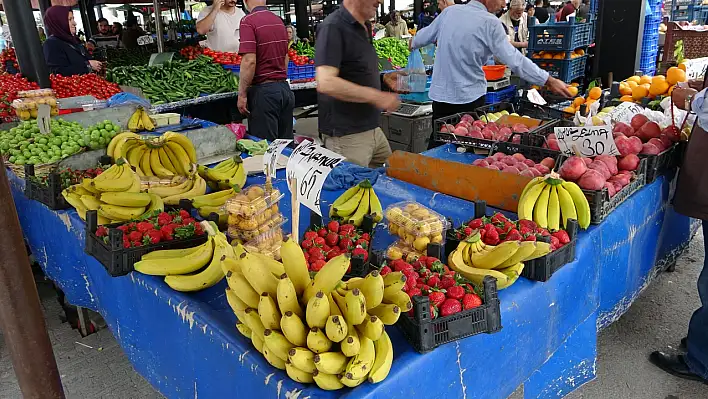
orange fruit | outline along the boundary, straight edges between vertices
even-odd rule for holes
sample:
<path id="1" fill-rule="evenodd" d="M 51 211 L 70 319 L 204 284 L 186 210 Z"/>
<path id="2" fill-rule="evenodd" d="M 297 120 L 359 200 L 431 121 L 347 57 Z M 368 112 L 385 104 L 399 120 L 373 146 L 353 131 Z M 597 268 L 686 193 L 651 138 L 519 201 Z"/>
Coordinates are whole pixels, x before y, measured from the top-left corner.
<path id="1" fill-rule="evenodd" d="M 635 100 L 640 100 L 648 95 L 649 91 L 648 88 L 643 85 L 635 86 L 632 90 L 632 98 Z"/>
<path id="2" fill-rule="evenodd" d="M 563 112 L 573 114 L 575 114 L 576 110 L 577 109 L 571 106 L 568 106 L 563 109 Z"/>
<path id="3" fill-rule="evenodd" d="M 640 84 L 650 84 L 652 79 L 651 77 L 647 75 L 643 75 L 640 79 L 639 85 Z"/>
<path id="4" fill-rule="evenodd" d="M 653 84 L 657 81 L 665 81 L 666 79 L 664 75 L 657 75 L 653 77 L 651 83 Z"/>
<path id="5" fill-rule="evenodd" d="M 565 58 L 563 53 L 556 53 L 553 57 L 553 59 L 561 59 L 561 60 Z"/>
<path id="6" fill-rule="evenodd" d="M 684 71 L 685 72 L 687 68 L 686 65 L 687 64 L 682 63 L 678 65 L 678 68 Z"/>
<path id="7" fill-rule="evenodd" d="M 546 53 L 542 55 L 543 59 L 553 59 L 553 55 L 550 53 Z"/>
<path id="8" fill-rule="evenodd" d="M 578 88 L 573 86 L 568 86 L 567 88 L 569 92 L 570 92 L 572 96 L 577 96 L 578 92 Z"/>
<path id="9" fill-rule="evenodd" d="M 685 71 L 677 67 L 670 67 L 667 71 L 666 75 L 666 79 L 668 83 L 672 85 L 680 82 L 684 82 L 687 80 Z"/>
<path id="10" fill-rule="evenodd" d="M 647 92 L 649 90 L 651 85 L 649 84 L 651 83 L 643 83 L 638 86 L 640 86 L 646 88 Z"/>
<path id="11" fill-rule="evenodd" d="M 619 86 L 619 91 L 621 95 L 629 95 L 631 96 L 632 91 L 630 86 L 625 82 L 621 82 Z"/>
<path id="12" fill-rule="evenodd" d="M 649 89 L 649 93 L 653 96 L 657 96 L 662 95 L 667 92 L 669 88 L 669 85 L 665 80 L 661 79 L 657 79 L 652 82 L 652 83 Z"/>
<path id="13" fill-rule="evenodd" d="M 671 85 L 667 91 L 667 95 L 670 96 L 672 95 L 672 91 L 674 90 L 675 86 L 676 85 Z"/>
<path id="14" fill-rule="evenodd" d="M 632 96 L 630 95 L 622 95 L 624 96 L 620 97 L 620 101 L 625 102 L 630 101 L 628 102 L 633 102 L 634 100 Z"/>
<path id="15" fill-rule="evenodd" d="M 576 97 L 573 101 L 573 106 L 577 108 L 581 107 L 579 106 L 585 103 L 585 99 L 582 97 Z"/>
<path id="16" fill-rule="evenodd" d="M 631 81 L 627 81 L 627 84 L 630 90 L 631 90 L 638 86 L 638 83 L 633 80 Z"/>
<path id="17" fill-rule="evenodd" d="M 593 87 L 593 88 L 589 90 L 588 95 L 589 98 L 595 100 L 599 99 L 602 93 L 602 90 L 598 87 Z"/>
<path id="18" fill-rule="evenodd" d="M 627 79 L 628 82 L 636 82 L 634 83 L 639 84 L 641 79 L 640 77 L 635 75 L 628 78 Z"/>
<path id="19" fill-rule="evenodd" d="M 537 53 L 534 53 L 532 56 L 533 59 L 540 59 L 541 57 L 541 55 Z"/>
<path id="20" fill-rule="evenodd" d="M 575 52 L 577 54 L 580 56 L 584 55 L 585 53 L 584 49 L 580 48 L 581 49 L 576 49 Z"/>
<path id="21" fill-rule="evenodd" d="M 570 82 L 570 86 L 578 87 L 579 85 L 580 84 L 576 82 L 572 82 L 571 84 Z"/>

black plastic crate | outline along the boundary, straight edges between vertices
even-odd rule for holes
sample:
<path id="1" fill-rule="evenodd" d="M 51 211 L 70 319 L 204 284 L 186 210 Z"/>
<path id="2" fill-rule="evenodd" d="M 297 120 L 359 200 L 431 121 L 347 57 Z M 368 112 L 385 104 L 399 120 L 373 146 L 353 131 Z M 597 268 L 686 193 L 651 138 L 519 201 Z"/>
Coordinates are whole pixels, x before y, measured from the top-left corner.
<path id="1" fill-rule="evenodd" d="M 576 48 L 587 46 L 593 42 L 593 37 L 592 37 L 594 21 L 583 23 L 578 23 L 574 21 L 539 24 L 531 24 L 528 28 L 529 32 L 528 47 L 530 51 L 546 50 L 551 51 L 564 51 L 578 49 Z"/>
<path id="2" fill-rule="evenodd" d="M 571 121 L 574 119 L 574 114 L 567 113 L 559 109 L 546 105 L 539 105 L 531 102 L 523 98 L 520 98 L 517 105 L 518 113 L 532 118 L 544 120 L 554 120 L 559 119 Z"/>
<path id="3" fill-rule="evenodd" d="M 438 119 L 434 121 L 434 140 L 438 142 L 449 143 L 471 148 L 490 150 L 493 144 L 499 142 L 491 139 L 483 139 L 466 136 L 462 136 L 446 132 L 441 132 L 442 125 L 455 125 L 460 122 L 463 112 L 450 116 Z M 519 142 L 529 145 L 540 147 L 543 143 L 543 139 L 531 132 L 525 133 L 512 133 L 509 139 L 509 143 L 513 141 L 515 137 L 520 136 Z M 477 120 L 479 119 L 475 113 L 469 113 Z M 499 103 L 502 104 L 509 104 L 507 103 Z M 494 106 L 494 103 L 489 106 Z"/>
<path id="4" fill-rule="evenodd" d="M 370 236 L 370 246 L 367 248 L 368 254 L 367 262 L 361 255 L 352 256 L 350 263 L 351 271 L 345 274 L 343 280 L 345 281 L 351 278 L 358 277 L 365 277 L 371 270 L 371 264 L 381 263 L 375 261 L 377 255 L 372 251 L 372 247 L 374 236 L 374 228 L 376 224 L 373 219 L 369 214 L 365 215 L 361 226 L 356 229 L 369 234 Z M 317 226 L 323 226 L 323 220 L 321 216 L 313 212 L 310 212 L 310 222 L 309 229 L 314 231 Z"/>
<path id="5" fill-rule="evenodd" d="M 509 102 L 496 102 L 498 103 L 488 104 L 479 107 L 475 109 L 476 114 L 480 116 L 480 117 L 488 113 L 494 113 L 504 111 L 506 111 L 511 114 L 516 112 L 515 108 L 513 104 Z"/>
<path id="6" fill-rule="evenodd" d="M 669 148 L 656 155 L 639 154 L 639 158 L 645 158 L 647 162 L 646 183 L 648 184 L 653 182 L 659 175 L 668 170 L 677 167 L 681 158 L 681 148 L 682 144 L 680 143 L 675 143 Z"/>
<path id="7" fill-rule="evenodd" d="M 35 175 L 34 165 L 25 165 L 25 196 L 31 200 L 35 200 L 45 205 L 50 209 L 55 210 L 61 210 L 71 208 L 62 195 L 62 185 L 59 175 L 52 171 L 47 175 L 47 185 L 45 186 L 37 182 L 33 178 Z"/>
<path id="8" fill-rule="evenodd" d="M 441 345 L 481 333 L 495 333 L 501 330 L 501 319 L 500 302 L 498 298 L 496 280 L 492 277 L 486 276 L 483 281 L 483 304 L 476 308 L 462 311 L 452 315 L 432 319 L 429 312 L 430 304 L 428 297 L 422 296 L 416 296 L 412 298 L 414 317 L 409 316 L 407 311 L 403 313 L 396 324 L 403 334 L 415 349 L 421 353 L 429 352 Z"/>
<path id="9" fill-rule="evenodd" d="M 207 232 L 200 236 L 184 240 L 176 240 L 147 245 L 139 247 L 123 248 L 123 232 L 116 228 L 125 223 L 116 223 L 103 226 L 108 228 L 108 233 L 109 243 L 107 244 L 100 238 L 95 235 L 98 226 L 97 219 L 98 218 L 97 211 L 92 211 L 88 211 L 86 215 L 85 252 L 98 260 L 106 269 L 111 276 L 116 277 L 125 275 L 134 270 L 134 264 L 139 261 L 143 255 L 157 250 L 178 249 L 191 248 L 202 244 L 206 242 L 208 238 Z"/>

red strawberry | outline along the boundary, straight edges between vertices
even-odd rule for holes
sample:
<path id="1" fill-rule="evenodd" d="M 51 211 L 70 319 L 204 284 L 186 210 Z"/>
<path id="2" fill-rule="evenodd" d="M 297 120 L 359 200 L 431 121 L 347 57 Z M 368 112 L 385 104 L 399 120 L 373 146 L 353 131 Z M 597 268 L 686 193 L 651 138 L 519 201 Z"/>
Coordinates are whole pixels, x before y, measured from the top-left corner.
<path id="1" fill-rule="evenodd" d="M 182 219 L 182 224 L 184 225 L 188 225 L 194 223 L 196 223 L 196 220 L 194 218 L 188 217 Z"/>
<path id="2" fill-rule="evenodd" d="M 490 223 L 488 223 L 484 225 L 484 230 L 488 231 L 486 232 L 492 231 L 496 231 L 496 227 L 492 224 Z"/>
<path id="3" fill-rule="evenodd" d="M 408 269 L 403 269 L 402 272 L 405 277 L 410 280 L 415 280 L 419 278 L 420 277 L 419 275 L 414 269 L 410 268 Z"/>
<path id="4" fill-rule="evenodd" d="M 514 229 L 511 229 L 507 234 L 505 238 L 506 241 L 518 241 L 522 240 L 522 237 L 518 230 Z"/>
<path id="5" fill-rule="evenodd" d="M 521 235 L 525 237 L 526 236 L 530 234 L 535 233 L 535 229 L 532 229 L 527 226 L 520 226 L 518 230 Z"/>
<path id="6" fill-rule="evenodd" d="M 506 223 L 505 221 L 503 228 L 502 228 L 504 232 L 508 232 L 516 228 L 516 226 L 511 222 L 507 221 Z"/>
<path id="7" fill-rule="evenodd" d="M 446 276 L 442 278 L 440 284 L 441 288 L 446 289 L 447 289 L 454 286 L 455 284 L 455 279 L 450 276 Z"/>
<path id="8" fill-rule="evenodd" d="M 352 256 L 361 255 L 363 256 L 364 262 L 368 261 L 368 251 L 362 248 L 356 248 L 351 252 Z"/>
<path id="9" fill-rule="evenodd" d="M 318 260 L 313 262 L 312 261 L 310 269 L 313 271 L 318 271 L 322 269 L 326 263 L 324 260 Z"/>
<path id="10" fill-rule="evenodd" d="M 138 242 L 142 241 L 142 236 L 141 232 L 137 231 L 131 231 L 133 232 L 129 233 L 128 238 L 131 242 Z"/>
<path id="11" fill-rule="evenodd" d="M 566 244 L 570 242 L 570 238 L 568 234 L 565 230 L 560 230 L 553 233 L 552 232 L 552 236 L 556 237 L 559 241 L 561 245 L 561 246 Z"/>
<path id="12" fill-rule="evenodd" d="M 446 299 L 446 297 L 444 293 L 440 291 L 433 291 L 429 293 L 428 297 L 431 305 L 436 307 L 443 303 Z"/>
<path id="13" fill-rule="evenodd" d="M 134 247 L 140 247 L 142 245 L 140 241 L 131 241 L 131 246 Z"/>
<path id="14" fill-rule="evenodd" d="M 318 236 L 316 232 L 314 231 L 306 231 L 304 235 L 304 240 L 313 240 Z"/>
<path id="15" fill-rule="evenodd" d="M 314 246 L 314 244 L 313 240 L 309 239 L 305 239 L 307 240 L 302 241 L 301 245 L 302 249 L 306 251 L 310 249 Z"/>
<path id="16" fill-rule="evenodd" d="M 368 241 L 361 238 L 357 240 L 354 245 L 356 246 L 360 246 L 361 248 L 368 249 L 369 243 Z"/>
<path id="17" fill-rule="evenodd" d="M 313 247 L 308 250 L 308 253 L 310 256 L 311 257 L 316 254 L 321 254 L 322 252 L 321 248 L 317 247 Z"/>
<path id="18" fill-rule="evenodd" d="M 142 233 L 144 233 L 154 229 L 155 228 L 153 224 L 145 221 L 137 223 L 137 230 Z"/>
<path id="19" fill-rule="evenodd" d="M 320 236 L 318 236 L 314 241 L 314 245 L 320 247 L 324 246 L 326 242 L 324 238 Z"/>
<path id="20" fill-rule="evenodd" d="M 118 226 L 117 229 L 122 231 L 127 234 L 129 230 L 127 225 L 120 225 L 122 226 Z M 102 227 L 104 226 L 101 226 L 98 228 Z"/>
<path id="21" fill-rule="evenodd" d="M 395 265 L 391 264 L 394 266 L 394 270 L 397 271 L 403 271 L 408 269 L 413 270 L 413 266 L 407 263 L 403 262 L 401 263 L 396 263 Z"/>
<path id="22" fill-rule="evenodd" d="M 151 244 L 155 244 L 160 242 L 162 237 L 162 233 L 160 231 L 156 230 L 151 230 L 146 233 L 146 234 L 149 238 Z"/>
<path id="23" fill-rule="evenodd" d="M 478 229 L 482 227 L 483 225 L 483 220 L 480 218 L 478 218 L 473 220 L 468 223 L 468 227 L 472 229 Z"/>
<path id="24" fill-rule="evenodd" d="M 543 236 L 550 236 L 550 235 L 549 231 L 543 228 L 538 228 L 537 231 Z"/>
<path id="25" fill-rule="evenodd" d="M 440 316 L 443 317 L 458 313 L 462 310 L 462 307 L 460 301 L 456 299 L 448 298 L 441 304 L 440 309 Z"/>
<path id="26" fill-rule="evenodd" d="M 492 216 L 491 221 L 492 223 L 497 224 L 497 223 L 500 224 L 504 225 L 505 223 L 509 221 L 503 214 L 497 212 Z"/>
<path id="27" fill-rule="evenodd" d="M 305 259 L 308 264 L 309 262 L 309 254 L 306 252 L 303 253 Z"/>
<path id="28" fill-rule="evenodd" d="M 326 228 L 323 227 L 319 229 L 318 228 L 317 235 L 320 237 L 324 238 L 327 234 L 328 232 Z"/>
<path id="29" fill-rule="evenodd" d="M 408 291 L 407 292 L 409 296 L 411 298 L 415 296 L 422 296 L 422 293 L 420 289 L 416 287 L 415 287 L 413 288 L 412 288 Z"/>
<path id="30" fill-rule="evenodd" d="M 453 286 L 447 289 L 447 297 L 450 298 L 458 300 L 462 299 L 465 293 L 464 288 L 461 286 Z"/>
<path id="31" fill-rule="evenodd" d="M 481 230 L 478 230 L 480 235 L 480 239 L 482 239 L 484 241 L 485 236 L 487 232 L 487 231 L 483 229 L 479 229 Z"/>
<path id="32" fill-rule="evenodd" d="M 330 232 L 338 233 L 339 231 L 339 222 L 333 220 L 328 223 L 327 228 L 328 228 Z"/>
<path id="33" fill-rule="evenodd" d="M 518 223 L 519 227 L 522 227 L 527 228 L 533 231 L 535 231 L 538 227 L 536 223 L 531 220 L 521 219 L 523 220 L 519 220 Z"/>
<path id="34" fill-rule="evenodd" d="M 438 316 L 438 309 L 432 305 L 430 305 L 430 309 L 429 309 L 431 320 L 437 318 Z"/>
<path id="35" fill-rule="evenodd" d="M 179 211 L 179 215 L 183 218 L 187 218 L 191 216 L 186 210 L 182 209 Z"/>
<path id="36" fill-rule="evenodd" d="M 477 295 L 473 293 L 468 293 L 463 296 L 462 301 L 462 307 L 464 310 L 471 309 L 478 307 L 482 305 L 482 301 L 480 297 Z"/>
<path id="37" fill-rule="evenodd" d="M 425 283 L 431 287 L 439 287 L 440 281 L 439 277 L 435 274 L 431 275 Z"/>
<path id="38" fill-rule="evenodd" d="M 524 239 L 524 241 L 537 241 L 537 238 L 535 234 L 528 234 Z"/>
<path id="39" fill-rule="evenodd" d="M 345 225 L 341 225 L 339 229 L 339 234 L 342 235 L 350 236 L 352 234 L 351 233 L 355 232 L 355 226 L 351 224 L 343 224 Z"/>
<path id="40" fill-rule="evenodd" d="M 108 234 L 108 229 L 104 226 L 98 226 L 95 233 L 96 236 L 99 237 L 107 236 Z M 119 226 L 122 227 L 124 226 Z"/>
<path id="41" fill-rule="evenodd" d="M 340 253 L 340 251 L 338 247 L 335 247 L 326 252 L 326 260 L 329 260 L 339 255 Z"/>
<path id="42" fill-rule="evenodd" d="M 130 248 L 131 246 L 131 245 L 130 241 L 126 240 L 123 240 L 123 247 L 126 248 Z"/>
<path id="43" fill-rule="evenodd" d="M 496 245 L 498 244 L 500 240 L 498 232 L 495 230 L 490 230 L 486 232 L 486 233 L 484 242 L 489 245 Z"/>
<path id="44" fill-rule="evenodd" d="M 326 244 L 322 246 L 322 249 L 324 253 L 330 252 L 329 251 L 333 248 L 328 245 Z"/>
<path id="45" fill-rule="evenodd" d="M 382 276 L 384 276 L 392 272 L 391 268 L 387 265 L 384 265 L 380 270 L 379 274 Z"/>
<path id="46" fill-rule="evenodd" d="M 423 284 L 422 287 L 418 287 L 424 292 L 429 292 L 431 291 L 431 287 L 427 286 L 429 285 Z"/>
<path id="47" fill-rule="evenodd" d="M 441 262 L 437 258 L 429 256 L 425 258 L 426 266 L 426 267 L 430 268 L 434 267 L 432 266 L 437 262 Z"/>
<path id="48" fill-rule="evenodd" d="M 467 227 L 463 229 L 463 232 L 465 236 L 470 236 L 472 234 L 473 230 L 472 228 L 468 227 Z"/>
<path id="49" fill-rule="evenodd" d="M 416 277 L 414 276 L 410 277 L 406 276 L 406 282 L 404 288 L 405 291 L 418 287 L 418 281 Z"/>
<path id="50" fill-rule="evenodd" d="M 343 250 L 349 251 L 354 245 L 352 239 L 344 236 L 341 236 L 341 238 L 338 245 Z"/>
<path id="51" fill-rule="evenodd" d="M 326 244 L 331 247 L 336 246 L 337 246 L 339 239 L 339 237 L 337 233 L 334 232 L 330 232 L 326 235 L 325 240 Z"/>
<path id="52" fill-rule="evenodd" d="M 552 250 L 554 250 L 560 247 L 561 246 L 560 241 L 557 237 L 553 236 L 550 237 L 550 242 Z"/>
<path id="53" fill-rule="evenodd" d="M 422 290 L 424 286 L 424 284 L 422 282 L 418 281 L 416 285 L 416 289 L 417 288 Z"/>
<path id="54" fill-rule="evenodd" d="M 369 233 L 365 233 L 361 234 L 360 238 L 366 240 L 368 242 L 370 242 L 371 239 Z"/>

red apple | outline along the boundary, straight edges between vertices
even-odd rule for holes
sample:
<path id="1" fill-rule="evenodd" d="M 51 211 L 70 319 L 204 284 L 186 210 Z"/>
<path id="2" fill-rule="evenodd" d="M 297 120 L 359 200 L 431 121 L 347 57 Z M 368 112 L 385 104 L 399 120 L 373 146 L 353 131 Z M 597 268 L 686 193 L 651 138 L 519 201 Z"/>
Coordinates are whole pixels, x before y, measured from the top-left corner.
<path id="1" fill-rule="evenodd" d="M 617 166 L 621 170 L 633 171 L 637 169 L 639 165 L 640 161 L 639 157 L 634 154 L 628 154 L 620 159 Z"/>
<path id="2" fill-rule="evenodd" d="M 562 164 L 559 170 L 559 174 L 563 179 L 571 181 L 575 181 L 581 177 L 587 170 L 587 166 L 582 158 L 575 156 L 571 156 Z"/>
<path id="3" fill-rule="evenodd" d="M 661 130 L 659 126 L 656 122 L 651 121 L 644 124 L 639 130 L 638 134 L 642 140 L 646 142 L 653 138 L 659 138 L 661 134 Z"/>
<path id="4" fill-rule="evenodd" d="M 636 131 L 638 131 L 643 125 L 649 121 L 647 117 L 645 115 L 641 114 L 637 114 L 632 117 L 630 125 Z"/>

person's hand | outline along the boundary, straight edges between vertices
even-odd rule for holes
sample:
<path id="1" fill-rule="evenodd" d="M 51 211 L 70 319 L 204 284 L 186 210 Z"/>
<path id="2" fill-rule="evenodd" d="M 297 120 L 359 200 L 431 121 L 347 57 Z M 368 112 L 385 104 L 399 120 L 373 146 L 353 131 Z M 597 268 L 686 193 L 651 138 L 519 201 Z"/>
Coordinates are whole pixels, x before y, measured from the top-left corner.
<path id="1" fill-rule="evenodd" d="M 546 85 L 551 91 L 559 95 L 563 96 L 567 98 L 571 98 L 572 96 L 565 82 L 555 78 L 549 76 L 548 81 L 547 79 Z"/>
<path id="2" fill-rule="evenodd" d="M 688 88 L 675 88 L 672 92 L 671 96 L 673 104 L 680 109 L 687 111 L 690 111 L 690 109 L 686 109 L 686 100 L 689 95 L 693 98 L 697 93 L 696 89 Z"/>
<path id="3" fill-rule="evenodd" d="M 519 48 L 527 48 L 528 46 L 528 41 L 524 41 L 522 42 L 518 42 Z"/>
<path id="4" fill-rule="evenodd" d="M 378 108 L 383 110 L 388 113 L 392 112 L 398 109 L 399 105 L 400 105 L 400 101 L 399 97 L 395 94 L 387 92 L 381 92 L 377 99 L 375 104 Z"/>
<path id="5" fill-rule="evenodd" d="M 695 90 L 700 91 L 703 89 L 703 80 L 701 79 L 692 79 L 687 82 L 688 87 Z"/>
<path id="6" fill-rule="evenodd" d="M 89 63 L 91 67 L 94 71 L 99 71 L 102 67 L 103 66 L 102 62 L 95 60 L 89 60 Z"/>
<path id="7" fill-rule="evenodd" d="M 237 107 L 240 113 L 245 116 L 249 115 L 250 113 L 247 107 L 247 97 L 244 93 L 244 95 L 239 94 L 237 102 Z"/>
<path id="8" fill-rule="evenodd" d="M 398 77 L 399 75 L 403 75 L 407 74 L 404 72 L 396 71 L 394 72 L 386 73 L 383 77 L 383 81 L 390 90 L 400 92 L 397 87 L 398 87 Z"/>
<path id="9" fill-rule="evenodd" d="M 214 0 L 213 3 L 213 10 L 217 10 L 221 8 L 224 5 L 225 1 L 226 0 Z"/>

